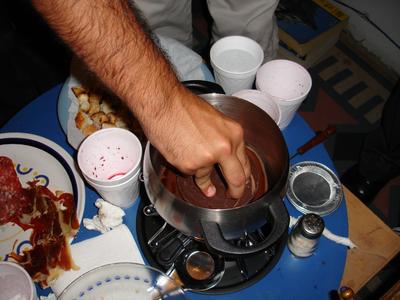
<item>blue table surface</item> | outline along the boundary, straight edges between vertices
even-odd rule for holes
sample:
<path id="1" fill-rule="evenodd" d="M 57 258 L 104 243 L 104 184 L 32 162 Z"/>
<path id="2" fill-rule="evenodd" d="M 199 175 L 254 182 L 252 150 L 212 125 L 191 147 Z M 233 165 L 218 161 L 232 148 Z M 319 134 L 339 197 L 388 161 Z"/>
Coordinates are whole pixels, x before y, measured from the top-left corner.
<path id="1" fill-rule="evenodd" d="M 255 300 L 262 299 L 329 299 L 329 292 L 338 288 L 343 274 L 346 258 L 347 248 L 322 237 L 314 255 L 308 258 L 295 258 L 286 247 L 279 261 L 272 271 L 254 285 L 236 292 L 220 295 L 215 295 L 187 292 L 190 299 L 251 299 Z M 75 158 L 77 152 L 67 142 L 66 136 L 61 128 L 57 114 L 57 102 L 62 85 L 58 85 L 34 100 L 20 111 L 0 129 L 0 132 L 22 132 L 34 134 L 47 138 L 61 146 Z M 292 122 L 283 132 L 290 154 L 295 153 L 297 148 L 303 144 L 315 134 L 300 116 L 296 115 Z M 324 217 L 326 227 L 334 233 L 343 236 L 348 236 L 347 211 L 345 201 L 342 201 L 338 209 L 329 215 Z M 318 145 L 305 154 L 296 156 L 291 162 L 291 164 L 306 160 L 315 161 L 323 164 L 334 171 L 334 166 L 323 145 Z M 97 214 L 97 209 L 94 205 L 94 201 L 100 197 L 86 185 L 86 202 L 84 216 L 91 218 Z M 137 240 L 136 227 L 136 216 L 139 200 L 134 205 L 125 211 L 124 223 L 130 228 L 135 239 Z M 98 232 L 86 230 L 82 225 L 74 243 L 96 236 Z M 300 214 L 285 197 L 284 202 L 291 216 L 298 217 Z M 51 290 L 38 288 L 38 295 L 47 295 Z"/>

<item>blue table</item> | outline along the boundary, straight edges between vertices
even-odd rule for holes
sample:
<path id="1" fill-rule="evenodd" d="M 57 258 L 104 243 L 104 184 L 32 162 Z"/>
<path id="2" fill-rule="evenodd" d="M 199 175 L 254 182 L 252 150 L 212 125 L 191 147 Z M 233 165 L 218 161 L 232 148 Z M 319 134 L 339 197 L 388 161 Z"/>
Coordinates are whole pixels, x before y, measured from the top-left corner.
<path id="1" fill-rule="evenodd" d="M 265 299 L 329 299 L 329 292 L 338 288 L 343 274 L 347 251 L 346 247 L 334 243 L 322 236 L 318 249 L 312 257 L 301 259 L 294 257 L 286 247 L 280 260 L 271 272 L 255 284 L 238 292 L 221 295 L 210 295 L 188 292 L 189 297 L 194 300 L 207 299 L 233 300 L 246 299 L 258 300 Z M 33 101 L 19 112 L 2 128 L 0 132 L 24 132 L 39 135 L 49 139 L 61 146 L 75 158 L 77 153 L 68 143 L 57 116 L 57 100 L 62 86 L 58 85 L 53 88 Z M 315 134 L 298 114 L 293 121 L 283 132 L 290 154 L 295 153 L 297 148 L 303 144 Z M 347 211 L 345 201 L 342 201 L 340 207 L 334 212 L 324 218 L 327 228 L 337 235 L 348 236 Z M 308 160 L 319 162 L 334 170 L 334 166 L 324 147 L 320 145 L 301 156 L 297 156 L 290 162 L 293 164 L 301 161 Z M 93 202 L 99 197 L 92 189 L 86 186 L 86 203 L 84 217 L 92 218 L 98 212 Z M 139 200 L 135 205 L 126 210 L 124 222 L 131 230 L 136 240 L 136 216 Z M 87 230 L 82 226 L 74 242 L 78 242 L 95 236 L 100 233 Z M 298 217 L 300 214 L 286 198 L 285 203 L 291 216 Z M 38 289 L 38 295 L 46 295 L 51 291 Z"/>

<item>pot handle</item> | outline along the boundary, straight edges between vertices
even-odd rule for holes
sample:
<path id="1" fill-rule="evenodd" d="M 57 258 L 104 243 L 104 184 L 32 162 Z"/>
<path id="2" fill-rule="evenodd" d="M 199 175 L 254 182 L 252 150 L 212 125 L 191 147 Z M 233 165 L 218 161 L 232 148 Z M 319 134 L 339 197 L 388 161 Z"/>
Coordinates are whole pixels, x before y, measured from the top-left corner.
<path id="1" fill-rule="evenodd" d="M 198 95 L 211 93 L 224 94 L 226 94 L 225 93 L 222 87 L 216 83 L 208 81 L 200 80 L 190 80 L 188 81 L 183 81 L 182 84 L 192 92 Z"/>
<path id="2" fill-rule="evenodd" d="M 289 217 L 287 210 L 281 198 L 277 197 L 272 201 L 268 207 L 268 214 L 274 222 L 273 222 L 271 231 L 266 238 L 262 242 L 250 247 L 242 247 L 234 245 L 226 240 L 219 225 L 216 222 L 200 221 L 207 246 L 211 249 L 219 253 L 235 256 L 252 254 L 264 250 L 276 242 L 284 233 L 288 229 Z"/>

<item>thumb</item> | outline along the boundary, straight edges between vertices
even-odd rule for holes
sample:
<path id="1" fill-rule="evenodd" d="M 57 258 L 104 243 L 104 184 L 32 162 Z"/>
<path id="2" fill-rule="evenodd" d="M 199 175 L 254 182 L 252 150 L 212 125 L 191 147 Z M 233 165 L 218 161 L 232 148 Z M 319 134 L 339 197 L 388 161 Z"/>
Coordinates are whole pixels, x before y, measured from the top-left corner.
<path id="1" fill-rule="evenodd" d="M 195 175 L 195 182 L 205 196 L 210 197 L 214 196 L 216 192 L 216 189 L 210 178 L 212 170 L 213 170 L 213 166 L 209 166 L 211 167 L 204 167 L 196 171 L 194 177 Z"/>

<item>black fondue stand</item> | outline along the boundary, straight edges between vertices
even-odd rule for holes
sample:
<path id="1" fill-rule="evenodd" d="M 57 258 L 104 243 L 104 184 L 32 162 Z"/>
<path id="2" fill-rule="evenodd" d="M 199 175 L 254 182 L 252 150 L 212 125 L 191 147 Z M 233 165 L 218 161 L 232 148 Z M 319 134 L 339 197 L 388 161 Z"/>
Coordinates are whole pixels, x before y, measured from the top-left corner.
<path id="1" fill-rule="evenodd" d="M 284 245 L 280 259 L 271 270 L 250 284 L 231 292 L 225 292 L 221 294 L 211 294 L 192 292 L 187 292 L 191 300 L 209 299 L 228 300 L 250 299 L 254 300 L 275 299 L 329 299 L 329 292 L 338 288 L 343 274 L 346 257 L 346 248 L 322 237 L 318 248 L 312 257 L 304 259 L 294 257 Z M 63 85 L 58 85 L 33 101 L 13 117 L 0 131 L 5 132 L 24 132 L 39 135 L 49 139 L 58 144 L 75 157 L 76 151 L 67 144 L 66 136 L 60 125 L 57 113 L 57 101 Z M 301 117 L 297 115 L 288 127 L 282 131 L 290 153 L 296 153 L 296 149 L 315 135 Z M 327 227 L 335 234 L 348 236 L 347 212 L 344 200 L 335 212 L 323 218 Z M 333 163 L 322 145 L 319 145 L 302 155 L 297 155 L 291 162 L 292 164 L 306 160 L 310 160 L 319 162 L 334 170 Z M 137 199 L 136 203 L 130 208 L 125 211 L 124 223 L 129 227 L 136 240 L 138 239 L 136 225 L 138 208 L 142 200 Z M 92 218 L 97 212 L 94 202 L 99 196 L 91 189 L 86 186 L 86 203 L 84 217 Z M 74 243 L 96 236 L 99 232 L 89 231 L 82 226 Z M 298 217 L 300 214 L 285 197 L 284 202 L 291 216 Z M 38 289 L 38 295 L 46 295 L 52 291 L 50 289 L 44 290 Z"/>

